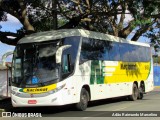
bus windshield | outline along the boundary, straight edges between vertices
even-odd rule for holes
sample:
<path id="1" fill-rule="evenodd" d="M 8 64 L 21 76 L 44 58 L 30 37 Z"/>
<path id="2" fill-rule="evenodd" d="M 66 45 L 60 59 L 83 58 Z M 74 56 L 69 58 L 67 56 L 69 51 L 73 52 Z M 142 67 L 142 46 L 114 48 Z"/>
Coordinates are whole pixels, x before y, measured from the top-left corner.
<path id="1" fill-rule="evenodd" d="M 52 43 L 37 44 L 31 43 L 29 44 L 22 44 L 17 46 L 14 53 L 13 64 L 14 71 L 13 72 L 13 78 L 12 82 L 14 86 L 15 85 L 19 87 L 37 87 L 42 86 L 56 82 L 59 78 L 59 68 L 57 64 L 56 63 L 56 51 L 58 48 L 59 47 L 55 44 L 57 43 L 51 44 Z"/>

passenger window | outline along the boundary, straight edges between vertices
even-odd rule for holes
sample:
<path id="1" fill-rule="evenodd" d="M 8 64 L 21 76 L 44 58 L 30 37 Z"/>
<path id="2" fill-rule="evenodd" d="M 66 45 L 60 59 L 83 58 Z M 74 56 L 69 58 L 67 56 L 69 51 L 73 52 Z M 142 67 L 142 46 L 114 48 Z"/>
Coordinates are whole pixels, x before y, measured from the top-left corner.
<path id="1" fill-rule="evenodd" d="M 151 49 L 146 47 L 145 49 L 146 53 L 145 51 L 146 55 L 146 61 L 150 61 L 151 55 Z"/>
<path id="2" fill-rule="evenodd" d="M 110 43 L 109 41 L 99 40 L 94 39 L 90 38 L 83 38 L 82 46 L 81 48 L 80 63 L 81 64 L 86 61 L 89 60 L 107 60 L 109 59 L 108 52 L 109 47 Z"/>
<path id="3" fill-rule="evenodd" d="M 130 55 L 129 48 L 128 44 L 124 43 L 123 43 L 119 45 L 120 49 L 120 54 L 122 62 L 123 61 L 129 61 L 130 59 Z"/>
<path id="4" fill-rule="evenodd" d="M 111 61 L 119 61 L 120 59 L 119 47 L 118 43 L 114 42 L 113 41 L 110 45 L 110 49 L 108 50 L 109 52 L 109 57 Z"/>
<path id="5" fill-rule="evenodd" d="M 138 51 L 139 47 L 139 46 L 129 44 L 128 47 L 129 45 L 129 50 L 130 54 L 129 59 L 130 57 L 129 61 L 131 62 L 135 62 L 140 61 L 140 55 Z"/>

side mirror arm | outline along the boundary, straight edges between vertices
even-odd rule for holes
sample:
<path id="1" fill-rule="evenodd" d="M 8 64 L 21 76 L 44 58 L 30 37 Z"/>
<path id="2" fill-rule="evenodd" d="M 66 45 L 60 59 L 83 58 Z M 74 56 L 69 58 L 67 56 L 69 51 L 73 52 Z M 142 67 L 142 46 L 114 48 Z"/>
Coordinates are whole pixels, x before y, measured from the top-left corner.
<path id="1" fill-rule="evenodd" d="M 59 48 L 58 49 L 56 52 L 56 61 L 57 65 L 59 63 L 61 63 L 61 58 L 63 50 L 64 50 L 71 47 L 71 45 L 66 45 L 62 46 Z"/>

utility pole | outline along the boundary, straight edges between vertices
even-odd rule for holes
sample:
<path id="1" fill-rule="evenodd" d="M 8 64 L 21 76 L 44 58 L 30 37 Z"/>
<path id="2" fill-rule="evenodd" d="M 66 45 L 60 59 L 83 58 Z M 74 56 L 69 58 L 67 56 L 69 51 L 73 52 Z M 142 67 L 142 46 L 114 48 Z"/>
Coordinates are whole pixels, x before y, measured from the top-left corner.
<path id="1" fill-rule="evenodd" d="M 57 28 L 57 22 L 58 24 L 57 19 L 57 0 L 52 0 L 52 10 L 53 24 L 53 29 L 56 30 Z"/>

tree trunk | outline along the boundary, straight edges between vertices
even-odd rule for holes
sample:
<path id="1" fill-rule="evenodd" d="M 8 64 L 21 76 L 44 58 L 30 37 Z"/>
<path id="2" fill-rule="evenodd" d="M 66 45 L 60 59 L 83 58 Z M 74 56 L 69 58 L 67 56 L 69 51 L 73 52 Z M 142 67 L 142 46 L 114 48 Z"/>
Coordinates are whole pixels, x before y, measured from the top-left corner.
<path id="1" fill-rule="evenodd" d="M 22 22 L 24 26 L 27 31 L 35 31 L 34 27 L 31 25 L 26 15 L 26 9 L 24 9 L 22 13 L 22 19 L 23 21 Z"/>
<path id="2" fill-rule="evenodd" d="M 21 15 L 19 19 L 20 21 L 24 26 L 27 31 L 35 31 L 34 27 L 31 25 L 29 21 L 27 16 L 26 5 L 24 1 L 22 0 L 18 0 L 19 6 L 20 4 L 21 11 Z"/>
<path id="3" fill-rule="evenodd" d="M 53 29 L 56 30 L 57 28 L 57 23 L 58 25 L 57 18 L 57 0 L 52 0 L 52 8 L 53 22 Z"/>

